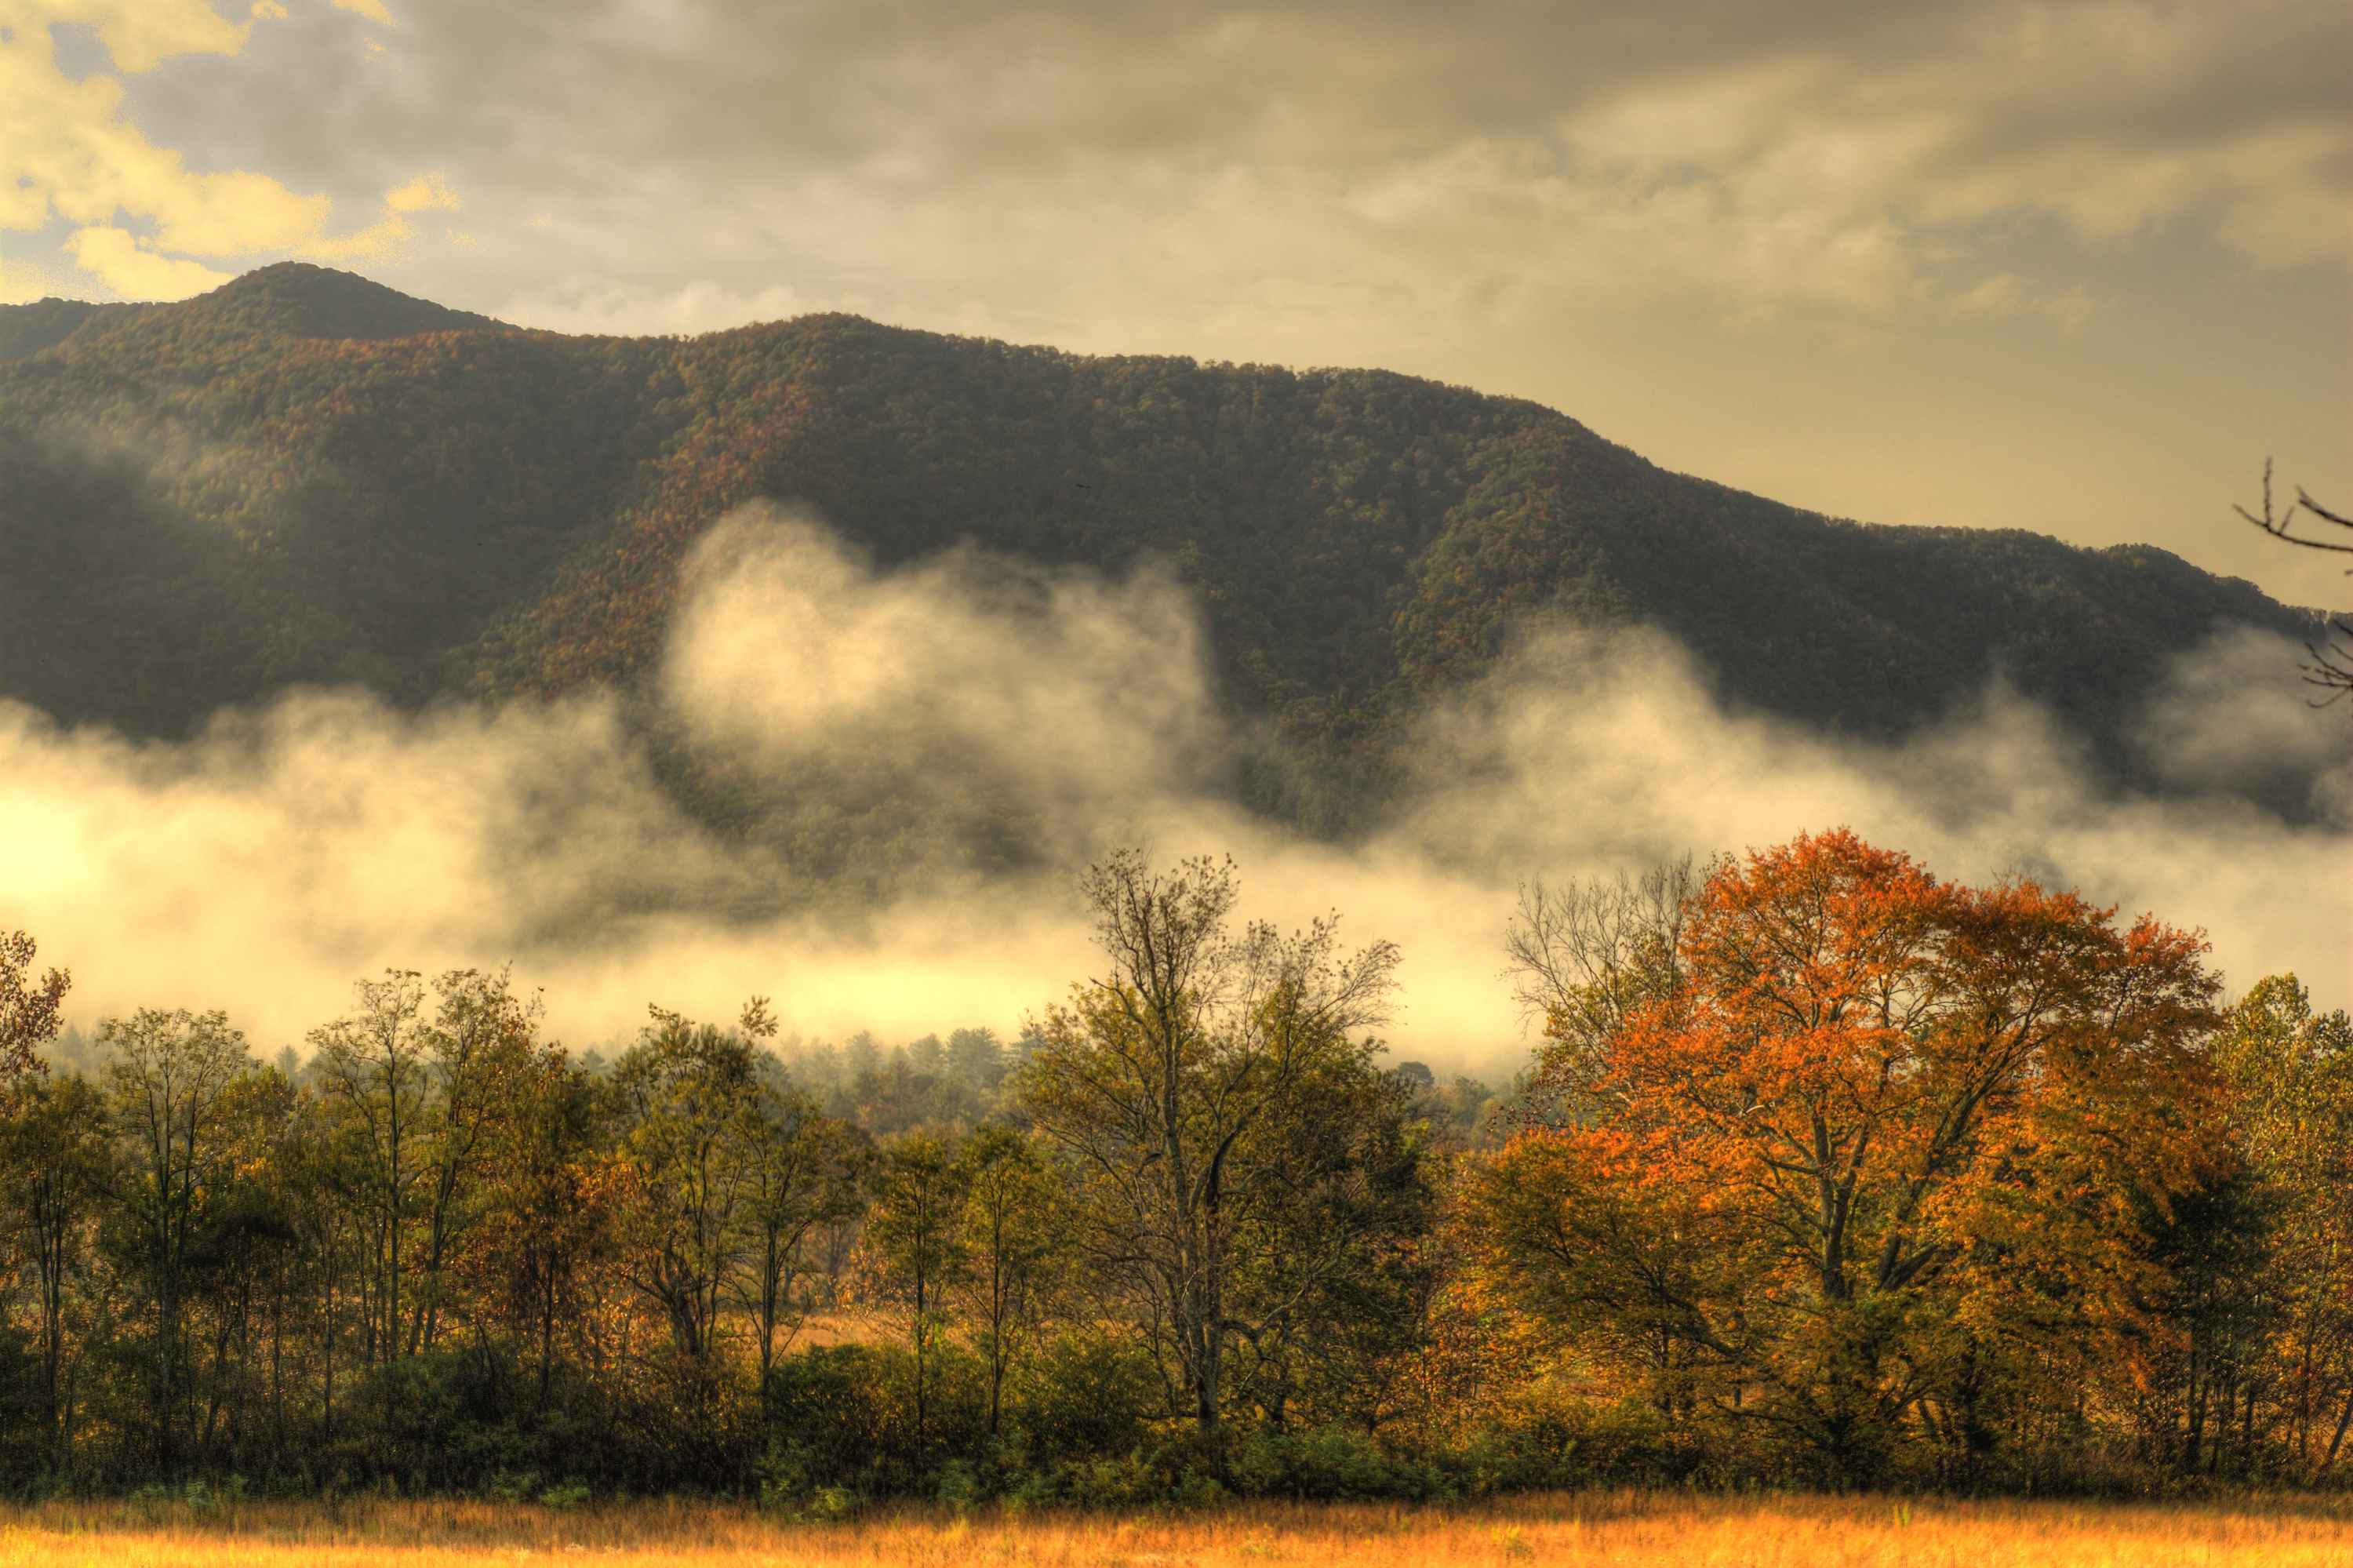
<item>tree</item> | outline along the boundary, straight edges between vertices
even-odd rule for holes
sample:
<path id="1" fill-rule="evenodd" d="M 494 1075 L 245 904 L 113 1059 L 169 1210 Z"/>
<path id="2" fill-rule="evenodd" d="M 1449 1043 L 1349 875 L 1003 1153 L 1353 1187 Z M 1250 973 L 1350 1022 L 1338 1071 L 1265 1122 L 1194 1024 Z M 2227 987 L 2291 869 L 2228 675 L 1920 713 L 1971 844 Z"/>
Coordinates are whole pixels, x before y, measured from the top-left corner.
<path id="1" fill-rule="evenodd" d="M 638 1194 L 639 1245 L 631 1262 L 636 1287 L 659 1307 L 668 1320 L 673 1348 L 691 1362 L 706 1361 L 721 1331 L 722 1298 L 737 1265 L 744 1238 L 737 1220 L 748 1189 L 741 1137 L 747 1115 L 754 1115 L 761 1090 L 753 1049 L 741 1034 L 654 1008 L 655 1023 L 618 1063 L 612 1079 L 628 1124 L 622 1146 Z"/>
<path id="2" fill-rule="evenodd" d="M 365 1357 L 389 1364 L 400 1351 L 402 1283 L 417 1176 L 430 1150 L 425 1136 L 432 1038 L 421 1017 L 426 991 L 417 971 L 386 969 L 383 980 L 355 982 L 356 1011 L 309 1034 L 331 1103 L 353 1132 L 366 1171 L 364 1217 L 370 1256 L 362 1296 Z"/>
<path id="3" fill-rule="evenodd" d="M 768 1077 L 739 1108 L 736 1138 L 743 1152 L 743 1194 L 739 1223 L 744 1243 L 736 1255 L 733 1278 L 738 1304 L 752 1316 L 758 1347 L 760 1383 L 765 1400 L 777 1355 L 797 1330 L 792 1304 L 795 1280 L 804 1267 L 803 1243 L 818 1225 L 852 1215 L 860 1206 L 860 1160 L 844 1124 L 825 1118 L 813 1097 Z"/>
<path id="4" fill-rule="evenodd" d="M 154 1314 L 155 1451 L 158 1468 L 169 1475 L 176 1466 L 175 1403 L 182 1393 L 182 1318 L 188 1266 L 210 1197 L 233 1172 L 234 1132 L 223 1117 L 232 1083 L 250 1064 L 244 1038 L 218 1011 L 201 1015 L 142 1008 L 129 1020 L 109 1019 L 100 1023 L 100 1039 L 112 1051 L 104 1075 L 113 1118 L 124 1137 L 132 1191 L 122 1211 L 132 1231 Z"/>
<path id="5" fill-rule="evenodd" d="M 44 1070 L 37 1051 L 59 1032 L 61 1001 L 71 985 L 69 973 L 54 966 L 37 980 L 31 977 L 38 946 L 27 933 L 19 930 L 0 938 L 0 1097 L 9 1094 L 23 1078 Z"/>
<path id="6" fill-rule="evenodd" d="M 2343 1011 L 2316 1013 L 2306 989 L 2288 974 L 2260 980 L 2232 1011 L 2216 1049 L 2217 1063 L 2236 1100 L 2233 1119 L 2248 1177 L 2270 1218 L 2261 1239 L 2269 1254 L 2258 1277 L 2234 1280 L 2238 1290 L 2256 1292 L 2271 1309 L 2269 1343 L 2250 1347 L 2248 1361 L 2274 1370 L 2267 1378 L 2253 1365 L 2242 1370 L 2251 1417 L 2257 1389 L 2271 1382 L 2298 1459 L 2321 1473 L 2336 1466 L 2353 1425 L 2353 1024 Z"/>
<path id="7" fill-rule="evenodd" d="M 350 1273 L 356 1268 L 365 1276 L 363 1215 L 371 1209 L 368 1176 L 352 1128 L 314 1091 L 306 1091 L 298 1100 L 282 1160 L 280 1183 L 290 1227 L 302 1247 L 307 1274 L 308 1316 L 317 1348 L 320 1396 L 320 1435 L 331 1446 L 336 1434 L 337 1369 Z"/>
<path id="8" fill-rule="evenodd" d="M 914 1361 L 914 1463 L 921 1472 L 927 1441 L 931 1365 L 946 1332 L 951 1293 L 968 1263 L 968 1249 L 960 1222 L 970 1174 L 948 1139 L 921 1134 L 905 1137 L 885 1149 L 873 1169 L 874 1196 L 861 1245 L 869 1298 L 904 1312 Z"/>
<path id="9" fill-rule="evenodd" d="M 2240 505 L 2232 508 L 2240 517 L 2274 537 L 2300 547 L 2337 554 L 2353 554 L 2353 541 L 2301 536 L 2291 533 L 2297 514 L 2303 511 L 2328 524 L 2353 531 L 2353 519 L 2324 507 L 2299 486 L 2296 503 L 2279 513 L 2274 511 L 2272 463 L 2265 461 L 2261 516 Z M 2318 702 L 2324 706 L 2353 691 L 2353 625 L 2341 619 L 2330 619 L 2329 629 L 2347 640 L 2345 646 L 2306 644 L 2311 662 L 2304 666 L 2306 682 L 2331 694 Z"/>
<path id="10" fill-rule="evenodd" d="M 1279 1430 L 1295 1419 L 1376 1432 L 1396 1413 L 1395 1385 L 1410 1361 L 1427 1349 L 1428 1311 L 1438 1280 L 1437 1259 L 1428 1245 L 1437 1216 L 1440 1155 L 1426 1121 L 1414 1119 L 1406 1080 L 1372 1067 L 1360 1054 L 1335 1052 L 1300 1082 L 1283 1113 L 1244 1133 L 1234 1166 L 1255 1174 L 1230 1234 L 1238 1340 L 1226 1377 L 1235 1401 Z"/>
<path id="11" fill-rule="evenodd" d="M 1691 856 L 1659 865 L 1636 881 L 1620 872 L 1612 884 L 1598 878 L 1556 889 L 1539 882 L 1521 888 L 1517 911 L 1506 932 L 1506 970 L 1524 1020 L 1542 1020 L 1546 1040 L 1517 1113 L 1520 1120 L 1555 1120 L 1581 1115 L 1593 1068 L 1609 1044 L 1638 1009 L 1671 995 L 1682 982 L 1681 938 L 1694 885 Z"/>
<path id="12" fill-rule="evenodd" d="M 555 1045 L 542 1045 L 509 1081 L 507 1110 L 497 1125 L 488 1161 L 493 1173 L 485 1213 L 463 1240 L 459 1266 L 489 1316 L 522 1335 L 535 1366 L 533 1413 L 545 1412 L 552 1401 L 559 1328 L 581 1329 L 589 1312 L 581 1276 L 604 1262 L 618 1244 L 619 1213 L 628 1185 L 626 1167 L 606 1145 L 606 1109 L 595 1080 Z"/>
<path id="13" fill-rule="evenodd" d="M 85 1227 L 112 1178 L 111 1134 L 105 1100 L 87 1080 L 76 1075 L 56 1082 L 37 1082 L 23 1091 L 16 1115 L 0 1124 L 7 1185 L 13 1195 L 19 1248 L 31 1258 L 35 1277 L 42 1425 L 50 1464 L 56 1466 L 69 1435 L 61 1380 L 66 1359 L 69 1289 L 83 1276 Z"/>
<path id="14" fill-rule="evenodd" d="M 2211 1164 L 2220 1096 L 2202 1048 L 2219 1021 L 2199 938 L 2145 918 L 2118 930 L 2112 913 L 2017 880 L 1981 890 L 1940 883 L 1910 860 L 1839 830 L 1715 864 L 1693 899 L 1679 951 L 1684 979 L 1671 995 L 1638 1009 L 1605 1044 L 1593 1073 L 1589 1125 L 1523 1134 L 1479 1189 L 1506 1266 L 1545 1277 L 1529 1299 L 1606 1319 L 1623 1343 L 1661 1342 L 1715 1406 L 1773 1425 L 1813 1449 L 1839 1483 L 1870 1476 L 1907 1414 L 1957 1394 L 1949 1374 L 1982 1331 L 2063 1316 L 2080 1325 L 2126 1312 L 2142 1199 L 2158 1215 Z"/>
<path id="15" fill-rule="evenodd" d="M 424 1033 L 427 1093 L 419 1133 L 425 1184 L 423 1250 L 414 1319 L 407 1336 L 410 1351 L 434 1347 L 448 1304 L 443 1271 L 459 1234 L 472 1220 L 473 1186 L 533 1054 L 540 1001 L 514 995 L 508 969 L 490 974 L 470 969 L 444 973 L 434 984 L 440 1002 L 435 1022 Z"/>
<path id="16" fill-rule="evenodd" d="M 1272 1181 L 1283 1123 L 1300 1109 L 1306 1087 L 1327 1069 L 1367 1071 L 1377 1044 L 1347 1033 L 1381 1020 L 1398 955 L 1383 941 L 1342 960 L 1329 921 L 1288 938 L 1255 923 L 1236 938 L 1226 928 L 1239 892 L 1232 865 L 1198 858 L 1155 874 L 1137 852 L 1123 851 L 1089 871 L 1082 884 L 1111 972 L 1073 987 L 1070 1006 L 1047 1012 L 1039 1046 L 1021 1074 L 1021 1101 L 1038 1127 L 1078 1168 L 1083 1227 L 1095 1264 L 1130 1290 L 1152 1335 L 1176 1361 L 1175 1382 L 1203 1436 L 1214 1436 L 1220 1415 L 1228 1341 L 1263 1330 L 1232 1295 L 1237 1234 Z"/>
<path id="17" fill-rule="evenodd" d="M 978 1086 L 994 1091 L 1003 1080 L 1007 1070 L 1004 1048 L 994 1031 L 987 1028 L 956 1029 L 950 1034 L 946 1047 L 947 1063 L 952 1072 Z"/>
<path id="18" fill-rule="evenodd" d="M 1030 1139 L 1008 1128 L 991 1124 L 975 1131 L 963 1153 L 966 1195 L 960 1226 L 968 1264 L 954 1287 L 981 1351 L 988 1380 L 987 1430 L 993 1437 L 1000 1431 L 1003 1393 L 1008 1372 L 1046 1312 L 1069 1238 L 1065 1198 L 1059 1177 Z"/>

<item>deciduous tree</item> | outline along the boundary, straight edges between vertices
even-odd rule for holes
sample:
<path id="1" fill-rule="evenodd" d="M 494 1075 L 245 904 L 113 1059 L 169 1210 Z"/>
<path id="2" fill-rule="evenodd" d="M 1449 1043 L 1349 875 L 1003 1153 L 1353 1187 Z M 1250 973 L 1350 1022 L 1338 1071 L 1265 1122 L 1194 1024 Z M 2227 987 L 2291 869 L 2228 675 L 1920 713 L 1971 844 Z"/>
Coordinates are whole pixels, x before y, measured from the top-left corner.
<path id="1" fill-rule="evenodd" d="M 35 1082 L 21 1090 L 15 1114 L 0 1127 L 0 1171 L 5 1169 L 19 1250 L 30 1259 L 34 1277 L 41 1422 L 50 1461 L 56 1464 L 69 1436 L 62 1381 L 67 1360 L 69 1288 L 84 1277 L 86 1232 L 90 1219 L 111 1184 L 112 1162 L 108 1111 L 104 1099 L 89 1081 L 75 1075 L 54 1082 Z"/>
<path id="2" fill-rule="evenodd" d="M 1717 863 L 1692 899 L 1679 950 L 1683 983 L 1632 1012 L 1602 1044 L 1593 1072 L 1589 1126 L 1532 1132 L 1514 1143 L 1483 1188 L 1505 1255 L 1552 1277 L 1533 1298 L 1601 1316 L 1629 1342 L 1662 1340 L 1662 1369 L 1683 1360 L 1713 1370 L 1706 1397 L 1728 1409 L 1752 1383 L 1767 1393 L 1739 1407 L 1810 1446 L 1841 1481 L 1869 1474 L 1903 1418 L 1948 1392 L 1947 1363 L 1991 1324 L 2049 1320 L 2019 1299 L 2039 1290 L 2078 1323 L 2126 1312 L 2139 1202 L 2158 1215 L 2211 1159 L 2218 1090 L 2202 1049 L 2218 1021 L 2199 938 L 2145 918 L 2120 929 L 2111 912 L 2019 880 L 1979 889 L 1939 883 L 1917 863 L 1839 830 Z"/>
<path id="3" fill-rule="evenodd" d="M 1067 1197 L 1057 1171 L 1029 1139 L 1006 1127 L 992 1124 L 976 1130 L 962 1151 L 966 1195 L 960 1226 L 968 1264 L 953 1286 L 984 1360 L 988 1378 L 987 1429 L 993 1436 L 1000 1431 L 1003 1394 L 1008 1373 L 1048 1312 L 1071 1243 Z"/>
<path id="4" fill-rule="evenodd" d="M 153 1314 L 154 1449 L 158 1467 L 169 1475 L 178 1464 L 177 1432 L 184 1357 L 182 1332 L 189 1260 L 210 1201 L 234 1171 L 234 1129 L 223 1115 L 233 1081 L 250 1065 L 244 1036 L 228 1026 L 225 1014 L 142 1009 L 131 1018 L 104 1020 L 98 1034 L 111 1051 L 104 1077 L 113 1119 L 123 1139 L 132 1192 L 121 1212 L 129 1225 Z"/>
<path id="5" fill-rule="evenodd" d="M 417 1205 L 417 1181 L 431 1150 L 426 1133 L 432 1040 L 422 1016 L 427 991 L 417 971 L 386 969 L 383 980 L 355 982 L 355 1011 L 311 1033 L 316 1065 L 329 1094 L 330 1106 L 350 1130 L 353 1151 L 364 1165 L 366 1199 L 362 1216 L 369 1257 L 361 1295 L 364 1357 L 371 1362 L 390 1363 L 402 1351 L 402 1298 L 411 1227 Z"/>
<path id="6" fill-rule="evenodd" d="M 1148 1331 L 1171 1354 L 1187 1410 L 1205 1436 L 1214 1433 L 1222 1411 L 1226 1354 L 1232 1337 L 1263 1331 L 1248 1301 L 1236 1298 L 1237 1235 L 1274 1180 L 1285 1119 L 1303 1109 L 1306 1087 L 1326 1071 L 1366 1071 L 1377 1044 L 1349 1033 L 1381 1019 L 1398 955 L 1384 941 L 1343 959 L 1329 922 L 1286 938 L 1266 925 L 1227 930 L 1239 891 L 1232 865 L 1198 858 L 1155 874 L 1138 853 L 1124 850 L 1090 871 L 1082 884 L 1110 968 L 1103 977 L 1073 986 L 1070 1005 L 1050 1010 L 1022 1079 L 1022 1101 L 1037 1125 L 1079 1171 L 1083 1237 L 1096 1266 L 1123 1286 Z"/>
<path id="7" fill-rule="evenodd" d="M 42 1071 L 37 1048 L 57 1035 L 61 1023 L 60 1007 L 70 984 L 69 973 L 54 966 L 37 980 L 32 973 L 38 946 L 27 933 L 20 930 L 0 937 L 0 1097 L 5 1097 L 24 1076 Z"/>
<path id="8" fill-rule="evenodd" d="M 930 1410 L 932 1364 L 949 1328 L 952 1293 L 970 1263 L 970 1251 L 961 1221 L 971 1173 L 949 1139 L 914 1133 L 885 1148 L 872 1168 L 873 1196 L 861 1245 L 863 1294 L 868 1301 L 902 1314 L 914 1360 L 914 1457 L 919 1471 L 924 1461 Z"/>

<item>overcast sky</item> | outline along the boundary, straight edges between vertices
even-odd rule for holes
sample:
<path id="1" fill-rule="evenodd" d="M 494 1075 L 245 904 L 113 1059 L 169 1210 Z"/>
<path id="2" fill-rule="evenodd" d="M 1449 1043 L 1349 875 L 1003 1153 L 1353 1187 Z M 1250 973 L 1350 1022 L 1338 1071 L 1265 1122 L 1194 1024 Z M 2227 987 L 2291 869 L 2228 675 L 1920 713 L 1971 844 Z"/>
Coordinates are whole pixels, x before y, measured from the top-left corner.
<path id="1" fill-rule="evenodd" d="M 2092 545 L 2147 539 L 2297 602 L 2353 606 L 2341 566 L 2268 542 L 2230 518 L 2273 455 L 2284 482 L 2353 504 L 2353 6 L 2337 0 L 1979 5 L 1847 0 L 1229 5 L 869 0 L 288 0 L 230 15 L 198 0 L 0 0 L 0 297 L 177 298 L 288 256 L 345 267 L 438 302 L 564 332 L 691 333 L 822 309 L 1076 350 L 1389 368 L 1541 400 L 1665 465 L 1834 514 L 1883 522 L 2025 526 Z"/>

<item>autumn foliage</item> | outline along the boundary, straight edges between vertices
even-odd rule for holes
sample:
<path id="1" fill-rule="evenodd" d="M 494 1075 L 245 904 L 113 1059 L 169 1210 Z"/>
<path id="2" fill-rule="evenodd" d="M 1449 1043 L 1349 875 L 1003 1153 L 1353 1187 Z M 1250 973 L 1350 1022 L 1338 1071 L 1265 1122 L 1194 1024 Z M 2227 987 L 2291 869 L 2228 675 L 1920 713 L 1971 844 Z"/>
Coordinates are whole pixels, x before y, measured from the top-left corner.
<path id="1" fill-rule="evenodd" d="M 59 1009 L 71 983 L 68 973 L 54 967 L 36 980 L 32 968 L 38 947 L 28 934 L 21 930 L 0 937 L 0 1093 L 5 1093 L 18 1078 L 40 1069 L 36 1049 L 56 1034 L 60 1025 Z"/>
<path id="2" fill-rule="evenodd" d="M 1379 1057 L 1396 949 L 1232 922 L 1240 885 L 1231 863 L 1113 854 L 1084 881 L 1103 965 L 1009 1043 L 978 1029 L 900 1046 L 782 1040 L 765 998 L 725 1027 L 660 1010 L 615 1063 L 567 1054 L 502 969 L 362 981 L 352 1011 L 265 1066 L 222 1013 L 150 1008 L 100 1023 L 93 1075 L 29 1065 L 58 1022 L 63 971 L 35 981 L 30 938 L 5 943 L 0 1019 L 22 1044 L 0 1109 L 0 1222 L 16 1262 L 0 1328 L 0 1478 L 19 1486 L 387 1486 L 577 1503 L 596 1491 L 690 1489 L 835 1520 L 884 1497 L 1109 1509 L 1232 1497 L 1453 1499 L 1627 1483 L 2105 1492 L 2343 1480 L 2353 1407 L 2353 1024 L 2274 976 L 2226 1008 L 2198 936 L 2019 879 L 1969 887 L 1839 830 L 1633 881 L 1529 892 L 1507 951 L 1546 1040 L 1512 1096 Z"/>
<path id="3" fill-rule="evenodd" d="M 2155 1285 L 2146 1242 L 2176 1195 L 2215 1174 L 2220 1094 L 2203 1046 L 2220 1021 L 2197 937 L 2015 880 L 1981 890 L 1941 882 L 1909 859 L 1839 830 L 1719 863 L 1695 895 L 1679 945 L 1681 980 L 1598 1046 L 1555 1048 L 1539 1069 L 1563 1087 L 1570 1119 L 1524 1132 L 1478 1180 L 1470 1209 L 1491 1257 L 1526 1304 L 1581 1337 L 1665 1412 L 1716 1414 L 1755 1426 L 1811 1454 L 1833 1482 L 1872 1476 L 1907 1427 L 1949 1431 L 1964 1452 L 1992 1419 L 1994 1391 L 2138 1340 Z"/>

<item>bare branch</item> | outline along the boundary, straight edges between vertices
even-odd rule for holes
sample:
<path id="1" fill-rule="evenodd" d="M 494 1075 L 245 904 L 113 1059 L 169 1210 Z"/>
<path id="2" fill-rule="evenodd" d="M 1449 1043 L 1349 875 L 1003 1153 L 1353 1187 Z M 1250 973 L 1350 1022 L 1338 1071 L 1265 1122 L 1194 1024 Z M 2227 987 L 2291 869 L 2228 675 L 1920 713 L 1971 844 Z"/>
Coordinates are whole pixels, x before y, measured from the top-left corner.
<path id="1" fill-rule="evenodd" d="M 2289 530 L 2298 511 L 2304 511 L 2335 525 L 2353 530 L 2353 519 L 2341 515 L 2317 503 L 2299 486 L 2296 504 L 2275 514 L 2273 492 L 2273 462 L 2267 459 L 2263 482 L 2263 506 L 2260 517 L 2242 505 L 2232 508 L 2242 518 L 2274 537 L 2295 546 L 2332 553 L 2353 554 L 2353 542 L 2339 542 L 2293 535 Z"/>

